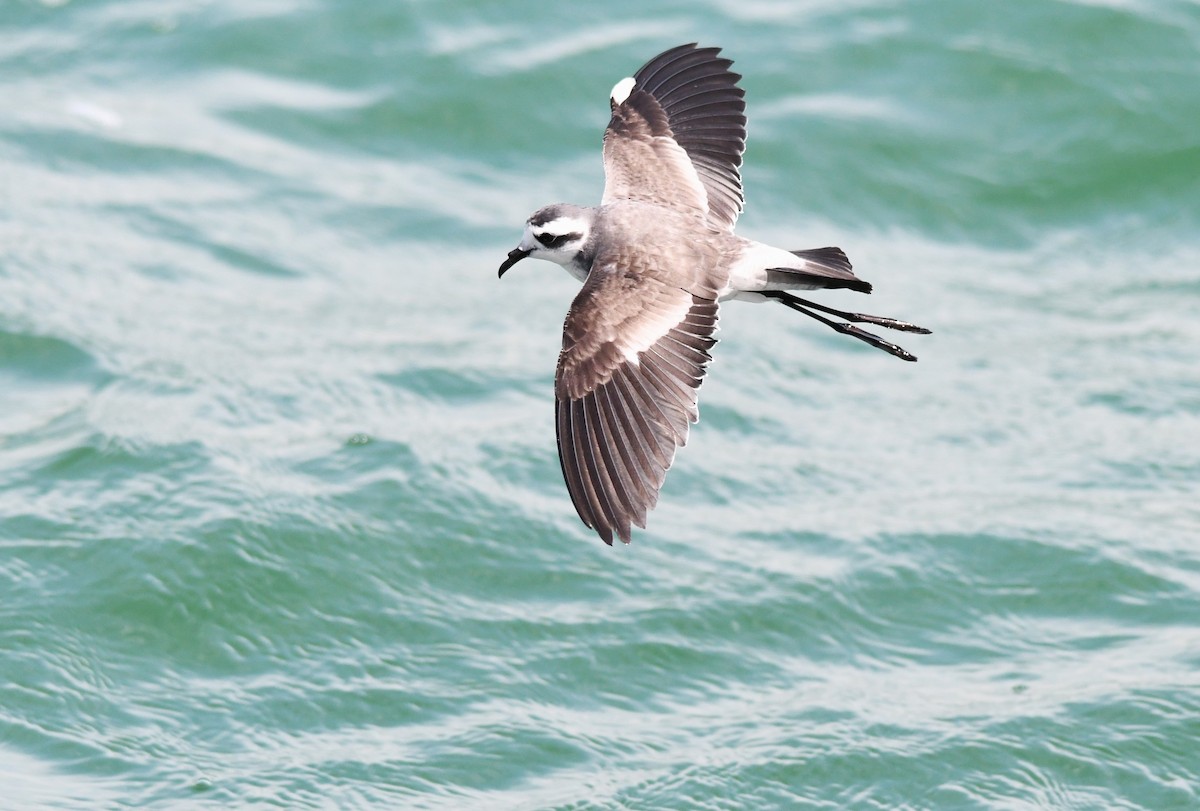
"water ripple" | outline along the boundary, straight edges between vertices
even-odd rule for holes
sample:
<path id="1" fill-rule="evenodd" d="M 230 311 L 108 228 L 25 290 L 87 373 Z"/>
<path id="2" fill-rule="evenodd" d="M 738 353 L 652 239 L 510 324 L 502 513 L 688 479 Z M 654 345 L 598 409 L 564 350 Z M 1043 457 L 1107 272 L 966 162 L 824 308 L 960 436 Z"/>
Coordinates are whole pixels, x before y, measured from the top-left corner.
<path id="1" fill-rule="evenodd" d="M 0 12 L 0 82 L 9 113 L 0 129 L 0 641 L 0 764 L 12 808 L 176 807 L 403 808 L 1193 808 L 1200 600 L 1194 446 L 1200 387 L 1194 363 L 1196 264 L 1194 9 L 1171 1 L 1037 5 L 713 3 L 659 10 L 623 5 L 581 9 L 369 3 L 350 11 L 323 1 L 13 3 Z M 572 513 L 555 456 L 551 386 L 563 315 L 578 286 L 554 268 L 532 265 L 498 283 L 494 271 L 532 208 L 555 199 L 597 200 L 603 183 L 598 150 L 608 88 L 657 48 L 692 38 L 724 45 L 745 76 L 751 119 L 745 234 L 786 245 L 841 244 L 876 290 L 870 306 L 834 290 L 830 304 L 909 317 L 935 328 L 905 365 L 772 308 L 728 307 L 697 424 L 645 532 L 630 547 L 604 548 Z"/>

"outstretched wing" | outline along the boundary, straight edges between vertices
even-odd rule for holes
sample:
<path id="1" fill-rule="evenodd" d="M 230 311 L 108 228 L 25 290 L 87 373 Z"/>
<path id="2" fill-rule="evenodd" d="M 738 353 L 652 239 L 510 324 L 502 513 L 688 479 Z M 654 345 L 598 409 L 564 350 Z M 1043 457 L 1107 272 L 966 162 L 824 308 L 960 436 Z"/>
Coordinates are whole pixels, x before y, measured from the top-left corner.
<path id="1" fill-rule="evenodd" d="M 605 192 L 602 201 L 627 200 L 644 201 L 702 213 L 713 226 L 731 230 L 743 208 L 744 201 L 740 171 L 746 136 L 744 91 L 736 85 L 741 76 L 729 70 L 733 61 L 719 57 L 719 48 L 700 48 L 690 44 L 673 48 L 652 59 L 633 76 L 616 84 L 611 100 L 612 116 L 604 137 Z"/>
<path id="2" fill-rule="evenodd" d="M 686 444 L 690 424 L 698 420 L 697 391 L 706 371 L 718 318 L 718 303 L 669 284 L 652 273 L 627 273 L 615 263 L 597 262 L 567 315 L 556 377 L 556 420 L 559 455 L 566 484 L 580 519 L 610 545 L 615 534 L 628 544 L 632 525 L 644 528 L 647 512 L 653 507 L 677 449 Z"/>

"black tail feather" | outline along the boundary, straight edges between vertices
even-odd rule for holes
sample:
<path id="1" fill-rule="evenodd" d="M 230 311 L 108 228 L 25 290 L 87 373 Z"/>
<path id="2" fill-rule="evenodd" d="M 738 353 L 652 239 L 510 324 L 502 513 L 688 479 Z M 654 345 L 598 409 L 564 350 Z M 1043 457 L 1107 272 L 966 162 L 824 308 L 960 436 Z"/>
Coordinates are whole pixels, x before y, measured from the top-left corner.
<path id="1" fill-rule="evenodd" d="M 845 253 L 838 247 L 829 246 L 822 248 L 789 251 L 795 256 L 803 260 L 812 269 L 780 268 L 767 269 L 768 285 L 792 285 L 814 289 L 849 289 L 870 294 L 872 286 L 854 275 L 852 265 Z"/>
<path id="2" fill-rule="evenodd" d="M 872 292 L 872 285 L 849 274 L 845 277 L 828 275 L 787 268 L 772 268 L 767 270 L 767 285 L 785 285 L 811 289 L 848 289 L 868 294 Z"/>
<path id="3" fill-rule="evenodd" d="M 790 251 L 793 255 L 819 265 L 847 272 L 852 272 L 852 265 L 845 253 L 838 247 L 829 246 L 822 248 Z"/>

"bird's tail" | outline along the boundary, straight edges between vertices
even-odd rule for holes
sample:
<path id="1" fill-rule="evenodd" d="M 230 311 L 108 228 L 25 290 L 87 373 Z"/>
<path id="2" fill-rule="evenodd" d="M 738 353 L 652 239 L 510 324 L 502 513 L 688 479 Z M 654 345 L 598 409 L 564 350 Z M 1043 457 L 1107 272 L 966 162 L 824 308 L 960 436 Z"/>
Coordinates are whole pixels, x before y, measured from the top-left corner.
<path id="1" fill-rule="evenodd" d="M 851 263 L 841 248 L 832 247 L 790 251 L 792 255 L 803 261 L 798 266 L 771 268 L 767 270 L 767 287 L 773 289 L 790 288 L 819 289 L 831 289 L 844 288 L 870 294 L 872 286 L 854 275 Z"/>

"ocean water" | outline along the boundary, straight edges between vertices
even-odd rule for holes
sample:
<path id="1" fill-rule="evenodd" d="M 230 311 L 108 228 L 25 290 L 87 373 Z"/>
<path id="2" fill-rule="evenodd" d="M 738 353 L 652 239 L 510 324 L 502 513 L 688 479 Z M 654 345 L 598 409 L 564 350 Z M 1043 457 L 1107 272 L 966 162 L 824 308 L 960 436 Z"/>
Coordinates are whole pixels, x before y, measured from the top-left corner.
<path id="1" fill-rule="evenodd" d="M 1200 808 L 1200 5 L 1182 0 L 780 1 L 579 4 L 298 0 L 3 0 L 0 10 L 0 807 L 7 809 L 1191 809 Z M 692 441 L 679 455 L 648 526 L 629 546 L 606 547 L 577 520 L 562 483 L 554 444 L 552 380 L 563 317 L 578 285 L 554 265 L 526 261 L 498 282 L 495 271 L 533 209 L 553 201 L 596 202 L 603 186 L 598 151 L 610 87 L 660 50 L 688 40 L 723 46 L 744 77 L 751 121 L 741 233 L 790 248 L 841 245 L 875 295 L 821 294 L 825 304 L 910 319 L 935 331 L 899 340 L 921 359 L 907 365 L 777 306 L 728 305 Z"/>

